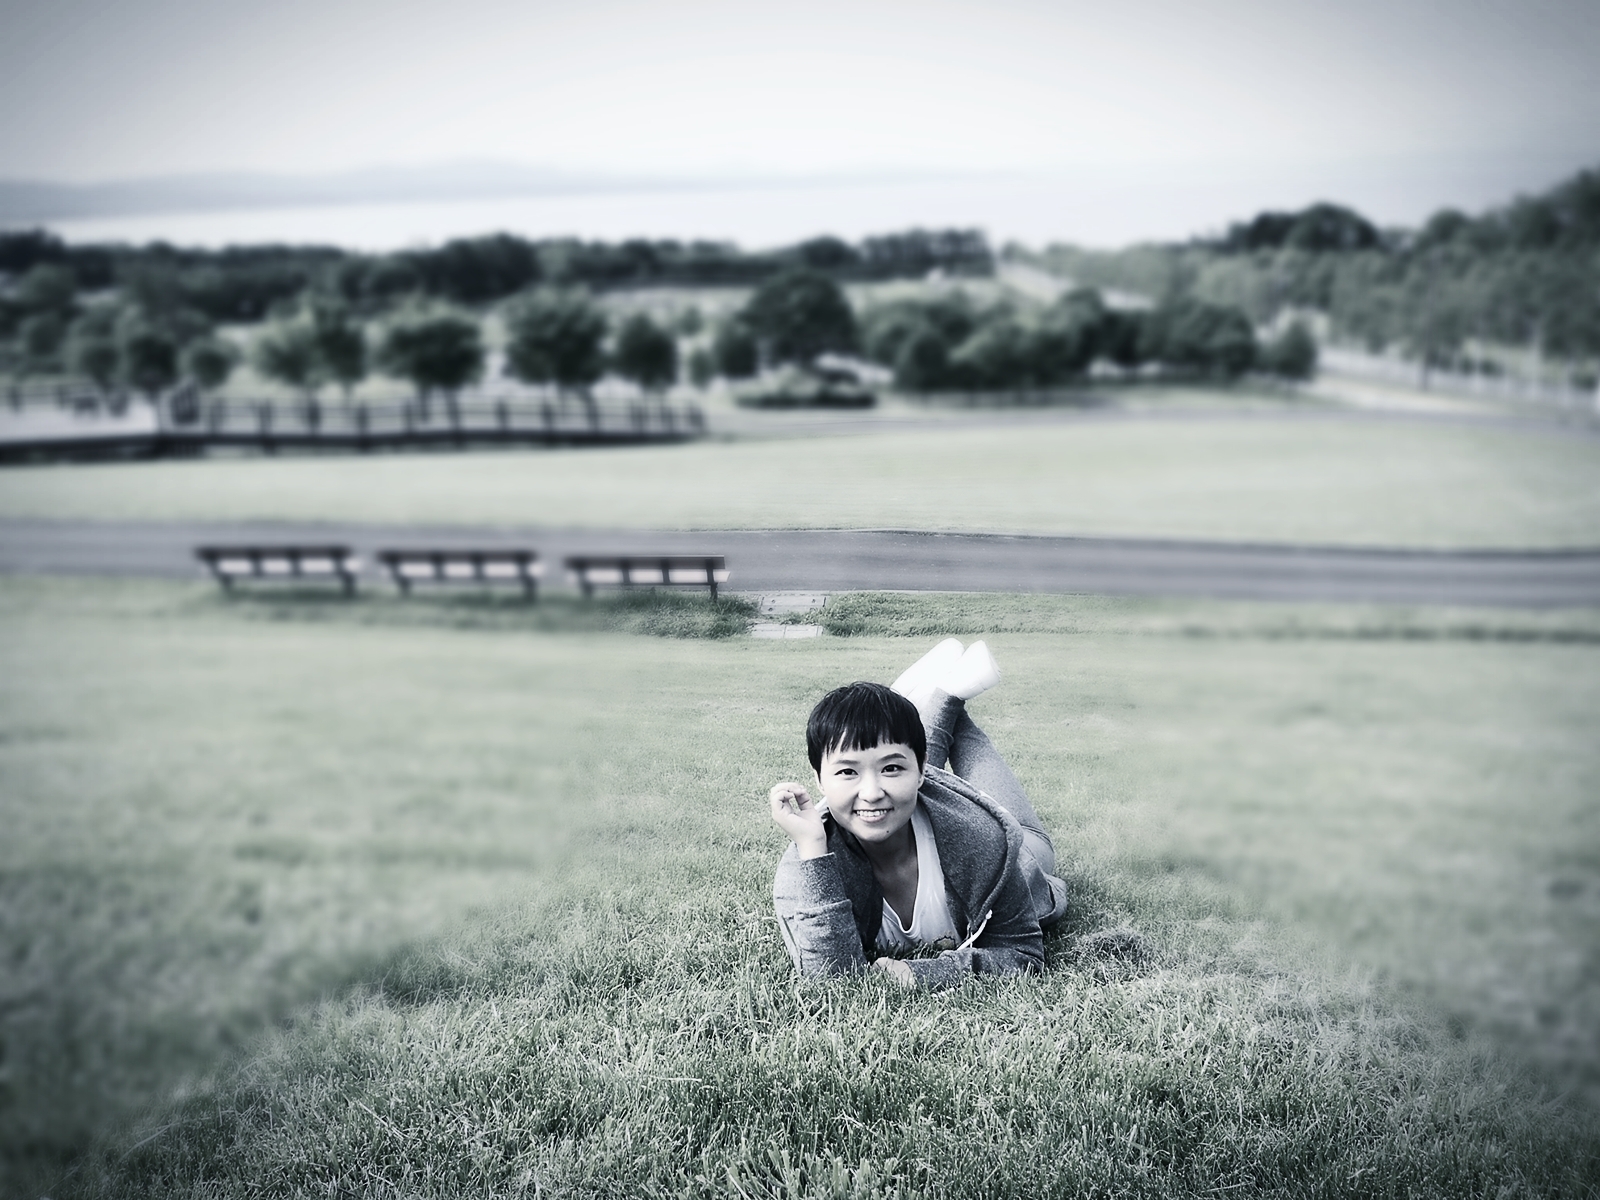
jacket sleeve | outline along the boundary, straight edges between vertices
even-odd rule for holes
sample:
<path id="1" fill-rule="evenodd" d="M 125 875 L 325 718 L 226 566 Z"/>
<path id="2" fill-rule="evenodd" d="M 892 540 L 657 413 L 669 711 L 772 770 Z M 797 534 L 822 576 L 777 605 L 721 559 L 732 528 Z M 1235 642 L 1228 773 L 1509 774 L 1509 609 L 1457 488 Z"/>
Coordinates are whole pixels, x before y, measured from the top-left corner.
<path id="1" fill-rule="evenodd" d="M 826 976 L 862 970 L 867 964 L 861 937 L 834 853 L 803 861 L 792 844 L 780 860 L 774 884 L 773 897 L 780 930 L 791 959 L 802 976 Z"/>

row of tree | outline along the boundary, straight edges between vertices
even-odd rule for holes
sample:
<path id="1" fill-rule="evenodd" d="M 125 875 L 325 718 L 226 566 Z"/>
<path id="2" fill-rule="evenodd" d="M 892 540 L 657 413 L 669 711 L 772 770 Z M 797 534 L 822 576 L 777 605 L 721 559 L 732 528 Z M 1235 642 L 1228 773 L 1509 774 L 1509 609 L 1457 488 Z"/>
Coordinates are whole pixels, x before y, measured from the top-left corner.
<path id="1" fill-rule="evenodd" d="M 566 238 L 531 240 L 505 234 L 452 240 L 436 248 L 371 255 L 324 247 L 264 245 L 205 250 L 166 245 L 69 245 L 44 231 L 0 232 L 0 275 L 20 276 L 41 265 L 62 268 L 85 291 L 163 288 L 214 322 L 253 322 L 310 291 L 326 293 L 369 317 L 423 296 L 471 306 L 498 301 L 538 286 L 599 289 L 657 284 L 753 286 L 800 266 L 848 281 L 922 277 L 932 271 L 968 276 L 992 274 L 994 258 L 982 234 L 973 230 L 911 231 L 850 242 L 825 236 L 773 251 L 746 252 L 731 243 L 637 239 L 614 243 Z M 0 326 L 5 322 L 5 302 L 0 299 Z"/>
<path id="2" fill-rule="evenodd" d="M 1148 312 L 1110 308 L 1095 290 L 1077 290 L 1037 312 L 1004 303 L 981 306 L 959 291 L 871 307 L 858 319 L 836 283 L 817 272 L 796 271 L 769 282 L 717 333 L 714 362 L 721 374 L 734 378 L 752 374 L 759 365 L 812 362 L 821 353 L 858 354 L 894 370 L 897 385 L 906 391 L 1008 390 L 1062 386 L 1080 380 L 1098 360 L 1129 370 L 1156 364 L 1170 373 L 1230 379 L 1254 369 L 1293 378 L 1307 378 L 1315 368 L 1316 346 L 1305 326 L 1293 322 L 1277 339 L 1260 346 L 1250 321 L 1236 308 L 1181 298 Z"/>
<path id="3" fill-rule="evenodd" d="M 1084 289 L 1070 292 L 1038 313 L 1020 312 L 1008 304 L 979 309 L 959 294 L 939 299 L 903 302 L 873 311 L 866 320 L 865 345 L 869 357 L 893 367 L 899 387 L 915 391 L 1045 388 L 1068 385 L 1080 379 L 1099 361 L 1129 371 L 1157 365 L 1166 374 L 1229 380 L 1254 370 L 1300 380 L 1312 375 L 1316 363 L 1316 344 L 1304 326 L 1293 322 L 1280 336 L 1262 346 L 1250 321 L 1236 308 L 1180 297 L 1149 311 L 1109 308 L 1096 290 Z"/>
<path id="4" fill-rule="evenodd" d="M 700 386 L 716 375 L 739 380 L 776 365 L 810 366 L 823 354 L 861 355 L 893 369 L 898 386 L 910 391 L 997 390 L 1059 386 L 1081 379 L 1096 360 L 1129 369 L 1156 364 L 1170 372 L 1227 379 L 1258 368 L 1301 379 L 1315 367 L 1315 345 L 1299 325 L 1263 348 L 1240 310 L 1183 297 L 1146 312 L 1109 308 L 1094 290 L 1075 291 L 1039 311 L 1004 304 L 979 305 L 961 291 L 879 305 L 858 316 L 837 281 L 818 270 L 796 267 L 765 282 L 703 343 L 681 356 L 679 336 L 698 333 L 697 318 L 669 329 L 641 312 L 613 325 L 587 292 L 576 289 L 533 288 L 501 304 L 507 375 L 523 382 L 583 393 L 609 370 L 653 392 L 678 381 L 681 367 Z M 13 375 L 67 372 L 88 378 L 107 392 L 118 386 L 154 395 L 185 379 L 203 392 L 225 383 L 239 359 L 233 343 L 218 337 L 204 314 L 167 289 L 134 287 L 116 300 L 81 301 L 61 267 L 32 267 L 12 296 L 18 320 Z M 456 393 L 482 376 L 487 354 L 479 318 L 464 310 L 436 303 L 412 304 L 373 324 L 337 295 L 316 294 L 264 325 L 250 342 L 255 368 L 314 403 L 325 385 L 350 393 L 373 369 L 411 381 L 424 403 L 437 392 L 453 405 Z"/>
<path id="5" fill-rule="evenodd" d="M 1543 193 L 1471 216 L 1452 209 L 1437 213 L 1418 230 L 1382 230 L 1352 210 L 1323 204 L 1297 212 L 1268 212 L 1230 228 L 1223 237 L 1177 245 L 1145 245 L 1107 253 L 1056 245 L 1038 257 L 1047 265 L 1087 285 L 1137 292 L 1167 303 L 1184 298 L 1236 307 L 1258 325 L 1279 321 L 1286 312 L 1321 313 L 1334 333 L 1377 350 L 1396 350 L 1425 363 L 1461 365 L 1470 342 L 1522 347 L 1536 354 L 1592 362 L 1600 355 L 1600 172 L 1590 169 Z"/>

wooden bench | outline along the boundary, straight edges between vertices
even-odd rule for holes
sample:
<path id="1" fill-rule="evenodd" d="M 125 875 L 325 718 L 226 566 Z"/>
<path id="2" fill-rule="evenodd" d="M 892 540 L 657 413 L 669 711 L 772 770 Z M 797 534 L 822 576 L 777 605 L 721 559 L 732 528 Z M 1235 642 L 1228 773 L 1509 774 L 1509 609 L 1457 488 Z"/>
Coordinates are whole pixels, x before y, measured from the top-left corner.
<path id="1" fill-rule="evenodd" d="M 500 583 L 520 584 L 527 599 L 536 600 L 538 578 L 542 575 L 543 565 L 534 551 L 517 549 L 387 549 L 379 551 L 377 556 L 403 594 L 409 594 L 413 584 L 422 583 L 490 585 Z"/>
<path id="2" fill-rule="evenodd" d="M 586 597 L 592 597 L 596 586 L 609 585 L 625 587 L 646 586 L 707 586 L 712 599 L 716 599 L 718 586 L 729 579 L 724 557 L 719 555 L 640 555 L 569 556 L 565 560 L 565 567 L 576 579 Z"/>
<path id="3" fill-rule="evenodd" d="M 347 596 L 354 594 L 361 561 L 344 545 L 212 545 L 196 547 L 195 553 L 225 590 L 231 590 L 234 583 L 240 580 L 285 582 L 338 581 Z"/>

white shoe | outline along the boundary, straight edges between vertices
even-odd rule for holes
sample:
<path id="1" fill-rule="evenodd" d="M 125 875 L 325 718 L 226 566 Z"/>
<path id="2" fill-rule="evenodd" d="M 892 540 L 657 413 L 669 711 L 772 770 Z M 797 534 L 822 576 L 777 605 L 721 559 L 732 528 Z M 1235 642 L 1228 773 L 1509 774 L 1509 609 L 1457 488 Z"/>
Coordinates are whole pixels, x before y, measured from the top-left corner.
<path id="1" fill-rule="evenodd" d="M 967 648 L 960 658 L 932 679 L 933 686 L 964 701 L 972 699 L 995 686 L 1002 680 L 998 666 L 984 641 L 977 641 Z"/>
<path id="2" fill-rule="evenodd" d="M 938 644 L 903 672 L 891 686 L 891 690 L 908 698 L 936 680 L 940 675 L 960 661 L 963 654 L 963 644 L 955 638 L 948 638 Z"/>

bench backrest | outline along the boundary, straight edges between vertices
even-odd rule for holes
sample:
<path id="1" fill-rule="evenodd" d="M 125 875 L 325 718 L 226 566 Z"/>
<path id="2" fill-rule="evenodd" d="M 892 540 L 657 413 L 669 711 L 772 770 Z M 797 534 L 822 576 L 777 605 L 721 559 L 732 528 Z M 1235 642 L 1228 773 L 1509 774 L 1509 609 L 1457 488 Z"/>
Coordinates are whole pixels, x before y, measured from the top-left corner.
<path id="1" fill-rule="evenodd" d="M 723 555 L 676 555 L 640 554 L 636 555 L 596 555 L 570 556 L 565 559 L 565 566 L 583 582 L 590 584 L 671 584 L 702 585 L 726 582 L 729 576 Z"/>
<path id="2" fill-rule="evenodd" d="M 378 559 L 397 578 L 428 580 L 468 580 L 527 579 L 542 576 L 544 567 L 535 551 L 510 548 L 489 549 L 386 549 L 378 552 Z"/>
<path id="3" fill-rule="evenodd" d="M 345 577 L 360 572 L 360 562 L 347 545 L 282 545 L 274 546 L 228 545 L 203 546 L 196 548 L 195 553 L 217 576 L 262 578 Z"/>

